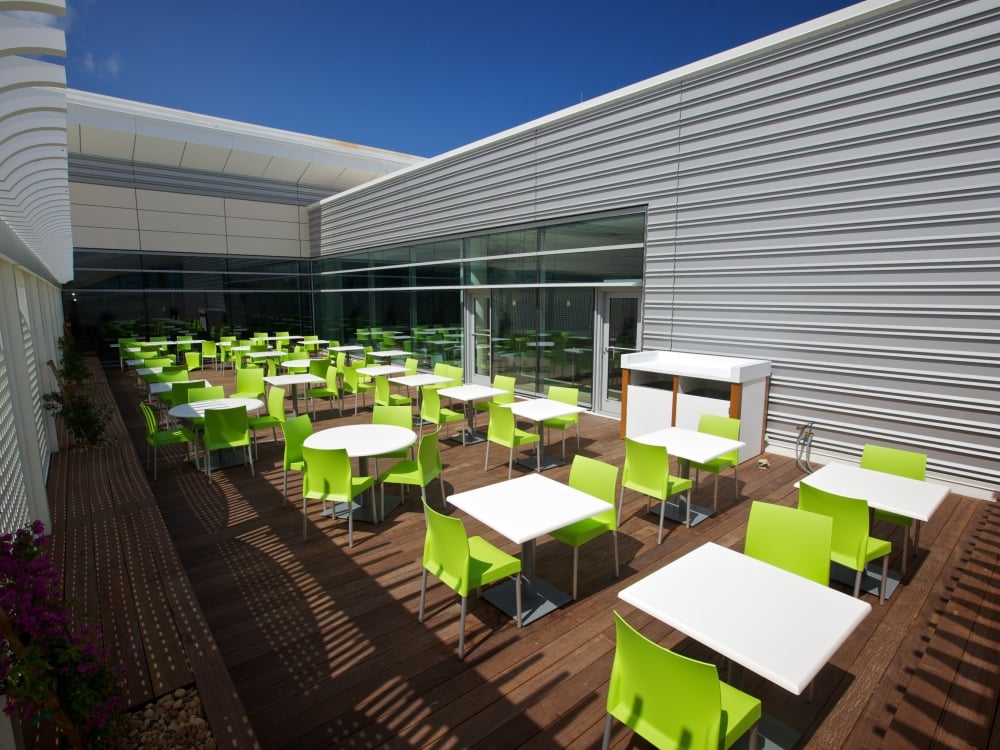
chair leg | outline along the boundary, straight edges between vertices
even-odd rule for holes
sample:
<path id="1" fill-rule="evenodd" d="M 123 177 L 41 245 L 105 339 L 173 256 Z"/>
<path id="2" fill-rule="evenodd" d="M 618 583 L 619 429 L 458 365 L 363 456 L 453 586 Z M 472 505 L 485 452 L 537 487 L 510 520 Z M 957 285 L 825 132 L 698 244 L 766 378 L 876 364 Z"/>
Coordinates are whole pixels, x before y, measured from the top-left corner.
<path id="1" fill-rule="evenodd" d="M 484 471 L 488 470 L 488 461 L 490 442 L 491 441 L 487 440 L 486 448 L 485 452 Z"/>
<path id="2" fill-rule="evenodd" d="M 718 487 L 719 481 L 719 473 L 716 473 L 715 475 L 713 497 L 713 512 L 717 512 Z"/>
<path id="3" fill-rule="evenodd" d="M 602 750 L 609 750 L 610 744 L 611 733 L 613 722 L 613 717 L 609 712 L 606 717 L 603 741 L 602 744 Z"/>
<path id="4" fill-rule="evenodd" d="M 624 486 L 622 486 L 620 493 L 619 504 L 617 512 L 617 525 L 620 526 L 621 524 L 621 518 L 623 505 L 624 491 Z"/>
<path id="5" fill-rule="evenodd" d="M 856 599 L 860 596 L 860 587 L 863 575 L 863 569 L 856 572 L 856 577 L 853 594 Z"/>
<path id="6" fill-rule="evenodd" d="M 905 577 L 907 569 L 907 559 L 909 555 L 908 551 L 909 541 L 909 527 L 903 526 L 903 536 L 904 534 L 901 570 L 901 575 Z M 154 472 L 154 480 L 155 478 L 155 470 Z"/>
<path id="7" fill-rule="evenodd" d="M 348 529 L 349 547 L 353 547 L 353 514 L 354 510 L 353 505 L 353 498 L 348 496 Z M 373 503 L 373 512 L 374 510 L 374 501 Z"/>
<path id="8" fill-rule="evenodd" d="M 759 722 L 756 722 L 749 731 L 748 740 L 748 750 L 758 750 L 759 746 Z"/>
<path id="9" fill-rule="evenodd" d="M 464 659 L 464 647 L 465 625 L 467 602 L 467 597 L 463 596 L 461 598 L 460 619 L 459 646 L 459 651 L 458 655 L 460 660 Z"/>
<path id="10" fill-rule="evenodd" d="M 422 623 L 424 618 L 425 602 L 426 591 L 428 572 L 426 568 L 422 568 L 421 584 L 418 617 L 418 622 Z"/>
<path id="11" fill-rule="evenodd" d="M 510 454 L 508 466 L 508 480 L 512 479 L 511 478 L 512 466 L 513 458 L 513 448 L 510 449 Z"/>
<path id="12" fill-rule="evenodd" d="M 302 504 L 302 514 L 303 518 L 302 527 L 302 536 L 304 542 L 307 538 L 307 527 L 308 523 L 307 508 L 307 498 L 303 495 Z"/>
<path id="13" fill-rule="evenodd" d="M 665 501 L 661 501 L 660 517 L 659 522 L 658 545 L 662 543 L 662 536 L 664 520 L 665 508 Z"/>
<path id="14" fill-rule="evenodd" d="M 617 531 L 616 529 L 612 531 L 613 539 L 614 558 L 615 566 L 615 575 L 616 579 L 620 577 L 619 564 L 619 547 L 618 542 Z"/>

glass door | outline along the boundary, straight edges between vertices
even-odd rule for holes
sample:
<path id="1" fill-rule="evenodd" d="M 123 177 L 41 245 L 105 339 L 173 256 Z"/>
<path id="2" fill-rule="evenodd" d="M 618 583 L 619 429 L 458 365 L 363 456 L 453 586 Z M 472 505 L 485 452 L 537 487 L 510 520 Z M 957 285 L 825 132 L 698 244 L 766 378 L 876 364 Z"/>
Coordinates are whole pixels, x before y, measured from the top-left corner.
<path id="1" fill-rule="evenodd" d="M 597 331 L 598 346 L 596 351 L 597 365 L 594 375 L 599 382 L 594 383 L 595 403 L 595 412 L 621 417 L 622 376 L 621 355 L 638 351 L 640 323 L 640 292 L 636 290 L 603 291 L 599 296 Z"/>
<path id="2" fill-rule="evenodd" d="M 492 377 L 491 365 L 492 353 L 491 306 L 491 293 L 487 290 L 466 291 L 465 357 L 466 366 L 466 382 L 490 385 Z"/>

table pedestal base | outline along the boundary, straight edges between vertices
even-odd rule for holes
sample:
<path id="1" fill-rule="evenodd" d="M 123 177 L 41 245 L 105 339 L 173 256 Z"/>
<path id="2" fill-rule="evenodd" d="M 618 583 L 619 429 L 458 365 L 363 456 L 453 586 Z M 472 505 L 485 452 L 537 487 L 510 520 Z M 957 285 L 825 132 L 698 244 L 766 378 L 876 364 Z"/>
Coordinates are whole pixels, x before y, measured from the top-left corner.
<path id="1" fill-rule="evenodd" d="M 377 493 L 375 499 L 376 505 L 373 509 L 366 492 L 364 505 L 354 511 L 354 520 L 370 523 L 380 522 L 375 518 L 375 512 L 379 510 L 381 501 Z M 349 506 L 347 503 L 337 503 L 323 512 L 323 516 L 328 517 L 347 518 Z M 386 517 L 397 507 L 401 505 L 403 501 L 402 496 L 386 494 L 384 510 Z"/>
<path id="2" fill-rule="evenodd" d="M 877 599 L 882 578 L 881 567 L 881 562 L 877 561 L 867 566 L 862 576 L 860 592 L 874 595 Z M 853 592 L 856 575 L 856 571 L 834 562 L 831 565 L 831 581 L 835 581 L 848 587 Z M 897 571 L 889 569 L 885 590 L 885 597 L 887 601 L 901 582 L 901 574 Z"/>
<path id="3" fill-rule="evenodd" d="M 543 580 L 536 578 L 530 581 L 522 579 L 522 625 L 526 625 L 552 612 L 571 601 L 572 597 Z M 483 597 L 513 618 L 516 618 L 516 582 L 510 578 L 483 591 Z"/>
<path id="4" fill-rule="evenodd" d="M 457 433 L 446 438 L 448 440 L 459 444 L 463 444 L 463 434 L 464 436 L 464 445 L 470 445 L 485 442 L 486 438 L 480 433 L 466 429 L 462 432 Z"/>
<path id="5" fill-rule="evenodd" d="M 533 471 L 543 471 L 557 467 L 562 466 L 566 463 L 560 459 L 543 454 L 540 461 L 540 470 L 538 460 L 535 456 L 522 458 L 515 461 L 516 464 Z"/>
<path id="6" fill-rule="evenodd" d="M 686 503 L 680 500 L 669 500 L 664 503 L 664 519 L 672 520 L 683 524 L 686 523 L 686 516 L 687 510 Z M 691 506 L 691 521 L 690 526 L 694 526 L 712 516 L 714 511 L 706 507 L 693 504 Z M 652 507 L 649 512 L 659 518 L 660 508 L 658 503 L 654 502 Z"/>
<path id="7" fill-rule="evenodd" d="M 244 448 L 241 447 L 237 448 L 227 448 L 215 450 L 211 452 L 211 465 L 213 472 L 219 469 L 228 468 L 234 466 L 246 464 L 246 452 Z M 203 453 L 199 458 L 202 463 L 205 459 Z M 198 466 L 199 470 L 204 470 L 204 462 L 202 465 Z"/>

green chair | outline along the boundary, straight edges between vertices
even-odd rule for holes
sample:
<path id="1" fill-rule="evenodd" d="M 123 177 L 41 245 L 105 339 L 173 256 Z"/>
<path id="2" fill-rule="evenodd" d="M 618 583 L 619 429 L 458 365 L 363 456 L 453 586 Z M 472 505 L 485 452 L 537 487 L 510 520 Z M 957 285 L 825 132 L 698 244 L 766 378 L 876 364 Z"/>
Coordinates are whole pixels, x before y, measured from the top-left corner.
<path id="1" fill-rule="evenodd" d="M 344 394 L 354 394 L 354 413 L 357 414 L 358 402 L 358 396 L 361 395 L 362 399 L 362 406 L 364 406 L 364 394 L 373 390 L 375 386 L 370 383 L 363 382 L 355 366 L 349 366 L 345 368 L 343 375 L 343 388 Z"/>
<path id="2" fill-rule="evenodd" d="M 863 448 L 860 463 L 861 468 L 883 472 L 921 481 L 925 480 L 927 458 L 926 454 L 905 450 L 867 444 Z M 901 572 L 904 577 L 906 573 L 910 539 L 909 529 L 915 525 L 913 548 L 914 554 L 919 547 L 919 526 L 912 518 L 882 510 L 875 509 L 873 513 L 874 520 L 887 522 L 904 528 L 903 536 L 904 540 L 902 556 Z"/>
<path id="3" fill-rule="evenodd" d="M 739 449 L 729 452 L 708 462 L 701 464 L 692 461 L 690 466 L 695 469 L 695 482 L 697 486 L 700 471 L 712 472 L 715 476 L 713 499 L 713 510 L 717 510 L 719 476 L 723 470 L 732 467 L 737 501 L 739 497 L 739 485 L 737 477 L 737 472 L 739 461 Z M 741 423 L 739 419 L 710 414 L 702 414 L 699 419 L 698 432 L 739 441 Z"/>
<path id="4" fill-rule="evenodd" d="M 569 427 L 574 426 L 576 431 L 578 453 L 580 449 L 579 420 L 579 412 L 563 417 L 556 417 L 543 421 L 543 427 L 551 429 L 557 429 L 562 431 L 562 458 L 565 459 L 565 433 Z M 575 387 L 557 386 L 549 386 L 547 395 L 549 399 L 574 406 L 578 406 L 579 389 Z"/>
<path id="5" fill-rule="evenodd" d="M 800 482 L 798 507 L 803 510 L 828 516 L 833 519 L 833 530 L 831 560 L 856 572 L 854 588 L 854 596 L 859 598 L 862 579 L 867 563 L 882 557 L 882 575 L 879 591 L 879 603 L 884 604 L 889 557 L 891 550 L 891 542 L 870 536 L 869 514 L 867 501 L 835 494 L 813 487 L 804 480 Z"/>
<path id="6" fill-rule="evenodd" d="M 203 440 L 206 471 L 210 485 L 212 480 L 212 470 L 211 453 L 216 450 L 243 447 L 246 453 L 246 459 L 249 464 L 251 475 L 254 474 L 250 432 L 246 408 L 242 406 L 215 408 L 205 411 Z"/>
<path id="7" fill-rule="evenodd" d="M 188 401 L 192 402 L 212 400 L 221 400 L 225 399 L 224 389 L 223 386 L 206 386 L 199 387 L 188 389 Z M 205 421 L 205 417 L 196 417 L 190 421 L 197 432 L 204 428 Z"/>
<path id="8" fill-rule="evenodd" d="M 375 406 L 408 406 L 412 404 L 412 398 L 391 392 L 387 376 L 383 375 L 375 376 L 374 399 Z"/>
<path id="9" fill-rule="evenodd" d="M 376 404 L 373 408 L 371 423 L 396 426 L 412 430 L 413 422 L 412 413 L 409 406 L 389 406 Z M 375 473 L 378 476 L 378 458 L 393 458 L 406 459 L 412 457 L 412 452 L 410 446 L 399 450 L 373 456 Z"/>
<path id="10" fill-rule="evenodd" d="M 536 443 L 541 439 L 537 433 L 528 432 L 517 427 L 514 415 L 510 408 L 496 404 L 490 403 L 489 408 L 489 421 L 487 433 L 486 453 L 484 465 L 484 472 L 488 467 L 488 462 L 490 442 L 509 448 L 508 479 L 510 479 L 514 454 L 514 450 L 520 446 Z"/>
<path id="11" fill-rule="evenodd" d="M 145 436 L 146 444 L 146 468 L 149 469 L 150 449 L 152 447 L 153 463 L 153 480 L 157 479 L 158 449 L 162 446 L 186 443 L 188 459 L 191 455 L 191 446 L 195 445 L 195 456 L 197 460 L 197 436 L 191 431 L 182 427 L 163 429 L 159 429 L 156 417 L 152 409 L 145 402 L 138 402 L 144 418 L 146 426 Z"/>
<path id="12" fill-rule="evenodd" d="M 616 647 L 609 680 L 603 749 L 609 748 L 614 718 L 623 723 L 657 748 L 728 749 L 749 732 L 749 747 L 754 750 L 758 747 L 758 726 L 762 713 L 760 700 L 720 680 L 716 666 L 677 654 L 648 639 L 630 625 L 615 611 Z"/>
<path id="13" fill-rule="evenodd" d="M 401 460 L 392 467 L 378 476 L 381 486 L 381 516 L 384 521 L 385 483 L 401 484 L 405 493 L 405 485 L 420 486 L 422 501 L 427 502 L 426 487 L 435 477 L 439 479 L 442 497 L 446 497 L 442 473 L 443 469 L 438 442 L 439 431 L 435 430 L 420 438 L 416 460 Z"/>
<path id="14" fill-rule="evenodd" d="M 219 357 L 216 342 L 208 340 L 204 340 L 201 345 L 201 358 L 203 366 L 205 366 L 211 361 L 217 370 L 219 365 Z"/>
<path id="15" fill-rule="evenodd" d="M 277 428 L 286 420 L 286 414 L 284 406 L 285 390 L 276 386 L 271 388 L 267 395 L 267 414 L 248 418 L 248 422 L 253 435 L 254 444 L 256 447 L 256 430 L 271 428 L 274 442 L 277 442 L 276 434 Z"/>
<path id="16" fill-rule="evenodd" d="M 192 380 L 175 382 L 171 389 L 160 395 L 161 400 L 165 401 L 169 407 L 173 407 L 190 402 L 189 393 L 191 389 L 204 387 L 209 383 L 204 380 Z"/>
<path id="17" fill-rule="evenodd" d="M 461 520 L 447 516 L 434 510 L 424 500 L 423 505 L 427 529 L 424 548 L 418 621 L 423 623 L 424 617 L 428 573 L 432 574 L 458 594 L 461 600 L 458 657 L 464 659 L 465 625 L 468 595 L 471 590 L 511 576 L 516 580 L 516 623 L 521 627 L 521 561 L 501 550 L 479 536 L 469 537 Z"/>
<path id="18" fill-rule="evenodd" d="M 752 501 L 745 538 L 744 554 L 827 586 L 829 582 L 833 527 L 833 520 L 828 516 L 809 512 L 804 510 L 760 501 Z"/>
<path id="19" fill-rule="evenodd" d="M 669 455 L 663 446 L 652 446 L 625 438 L 625 456 L 618 513 L 620 526 L 624 492 L 626 488 L 636 491 L 647 496 L 647 512 L 650 506 L 650 499 L 654 498 L 660 501 L 658 544 L 662 543 L 662 536 L 666 502 L 671 496 L 682 493 L 686 494 L 685 501 L 689 508 L 692 483 L 690 479 L 674 476 L 669 473 Z"/>
<path id="20" fill-rule="evenodd" d="M 189 373 L 202 368 L 202 358 L 200 353 L 192 350 L 184 353 L 185 367 Z"/>
<path id="21" fill-rule="evenodd" d="M 324 386 L 317 386 L 306 389 L 306 397 L 312 400 L 313 414 L 313 418 L 316 419 L 316 406 L 315 402 L 317 398 L 324 398 L 329 400 L 331 412 L 333 407 L 333 401 L 335 398 L 341 400 L 338 407 L 341 417 L 343 401 L 338 382 L 338 374 L 337 369 L 333 366 L 328 366 L 324 375 L 326 382 Z"/>
<path id="22" fill-rule="evenodd" d="M 610 464 L 578 454 L 574 457 L 569 476 L 569 486 L 603 500 L 609 504 L 609 508 L 599 514 L 551 532 L 550 536 L 573 547 L 573 598 L 577 599 L 578 583 L 579 548 L 587 542 L 607 532 L 612 532 L 614 554 L 615 578 L 619 578 L 619 554 L 617 534 L 617 518 L 615 506 L 616 487 L 618 479 L 618 468 Z"/>
<path id="23" fill-rule="evenodd" d="M 423 423 L 435 424 L 439 429 L 443 424 L 465 420 L 465 414 L 440 405 L 440 395 L 436 389 L 425 386 L 421 390 L 420 417 L 420 434 L 422 438 Z M 463 446 L 465 443 L 465 437 L 463 431 Z"/>
<path id="24" fill-rule="evenodd" d="M 496 395 L 488 401 L 479 401 L 475 402 L 474 407 L 477 412 L 489 412 L 489 404 L 509 404 L 515 402 L 515 392 L 516 378 L 512 376 L 495 375 L 493 381 L 492 386 L 497 389 L 502 389 L 505 393 Z"/>
<path id="25" fill-rule="evenodd" d="M 259 367 L 248 367 L 237 369 L 236 374 L 235 392 L 230 396 L 233 398 L 245 398 L 258 399 L 263 397 L 265 393 L 264 370 Z"/>
<path id="26" fill-rule="evenodd" d="M 303 414 L 286 420 L 281 424 L 284 445 L 283 466 L 283 487 L 282 492 L 287 498 L 287 480 L 289 471 L 304 471 L 304 462 L 302 454 L 303 441 L 313 432 L 312 423 L 307 415 Z"/>
<path id="27" fill-rule="evenodd" d="M 345 449 L 315 449 L 302 445 L 302 454 L 305 465 L 305 471 L 303 481 L 303 541 L 307 538 L 308 523 L 307 502 L 310 499 L 322 501 L 325 510 L 327 502 L 348 504 L 348 531 L 349 547 L 353 546 L 353 512 L 362 505 L 353 500 L 358 495 L 374 487 L 375 478 L 370 476 L 355 477 L 352 473 L 351 461 Z M 374 508 L 374 497 L 372 493 L 372 503 Z"/>

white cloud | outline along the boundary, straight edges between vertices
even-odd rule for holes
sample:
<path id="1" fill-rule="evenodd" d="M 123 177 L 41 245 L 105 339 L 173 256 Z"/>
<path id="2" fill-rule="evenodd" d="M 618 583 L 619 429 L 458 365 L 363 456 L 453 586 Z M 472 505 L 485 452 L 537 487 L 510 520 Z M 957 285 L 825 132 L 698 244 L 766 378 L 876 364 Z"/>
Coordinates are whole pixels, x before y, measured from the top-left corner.
<path id="1" fill-rule="evenodd" d="M 110 80 L 117 79 L 122 69 L 122 60 L 119 52 L 114 52 L 100 59 L 96 58 L 92 52 L 85 52 L 81 59 L 81 70 L 87 74 L 96 75 L 103 79 Z"/>
<path id="2" fill-rule="evenodd" d="M 8 11 L 3 14 L 30 23 L 57 28 L 55 29 L 67 30 L 69 25 L 68 20 L 68 16 L 59 16 L 49 13 L 30 11 Z"/>

